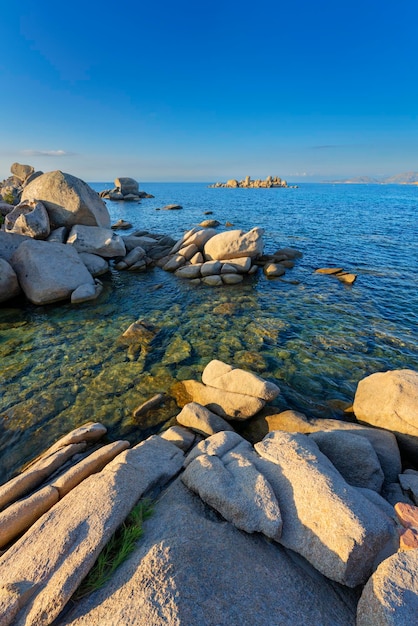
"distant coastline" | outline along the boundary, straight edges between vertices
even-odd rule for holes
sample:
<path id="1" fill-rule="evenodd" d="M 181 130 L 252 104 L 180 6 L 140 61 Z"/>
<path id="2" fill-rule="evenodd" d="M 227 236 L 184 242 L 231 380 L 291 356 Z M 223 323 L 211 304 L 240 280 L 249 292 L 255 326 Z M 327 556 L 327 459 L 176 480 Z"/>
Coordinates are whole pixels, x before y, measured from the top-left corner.
<path id="1" fill-rule="evenodd" d="M 342 184 L 401 184 L 418 185 L 418 172 L 414 172 L 410 171 L 395 175 L 382 177 L 378 177 L 360 176 L 346 179 L 322 181 L 323 183 Z"/>

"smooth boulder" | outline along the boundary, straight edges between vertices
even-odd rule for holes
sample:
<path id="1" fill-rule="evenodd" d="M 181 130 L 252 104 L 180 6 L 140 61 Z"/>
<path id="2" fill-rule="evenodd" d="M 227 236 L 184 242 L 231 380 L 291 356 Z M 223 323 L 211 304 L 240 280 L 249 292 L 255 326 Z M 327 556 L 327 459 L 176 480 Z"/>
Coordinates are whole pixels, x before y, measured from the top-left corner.
<path id="1" fill-rule="evenodd" d="M 80 253 L 84 252 L 98 255 L 102 257 L 109 258 L 120 256 L 125 256 L 126 252 L 125 245 L 122 238 L 110 229 L 93 226 L 89 226 L 77 224 L 71 230 L 67 240 L 67 245 L 71 245 Z"/>
<path id="2" fill-rule="evenodd" d="M 206 260 L 226 260 L 244 257 L 256 257 L 263 253 L 263 241 L 262 237 L 264 230 L 260 228 L 254 228 L 247 232 L 240 230 L 236 230 L 228 231 L 214 235 L 205 243 L 204 250 L 204 256 Z"/>
<path id="3" fill-rule="evenodd" d="M 275 399 L 279 395 L 280 391 L 279 386 L 265 380 L 251 372 L 247 372 L 239 368 L 235 368 L 219 360 L 213 359 L 205 368 L 202 374 L 202 382 L 207 385 L 223 390 L 244 394 L 268 401 Z"/>
<path id="4" fill-rule="evenodd" d="M 42 305 L 59 301 L 69 299 L 73 291 L 83 284 L 95 284 L 93 278 L 80 258 L 76 250 L 65 244 L 47 242 L 29 239 L 21 244 L 11 258 L 11 264 L 17 275 L 21 287 L 26 296 L 33 304 Z"/>
<path id="5" fill-rule="evenodd" d="M 315 568 L 329 578 L 350 587 L 365 583 L 371 574 L 375 562 L 388 550 L 397 550 L 398 541 L 394 523 L 376 506 L 347 483 L 326 456 L 322 454 L 315 442 L 305 435 L 291 434 L 276 430 L 254 446 L 260 457 L 270 462 L 262 469 L 262 463 L 258 466 L 270 482 L 278 500 L 283 519 L 283 528 L 280 542 L 285 546 L 304 556 Z"/>
<path id="6" fill-rule="evenodd" d="M 359 421 L 392 431 L 397 435 L 399 441 L 407 445 L 412 452 L 418 452 L 418 373 L 412 370 L 404 369 L 375 373 L 361 380 L 358 385 L 354 400 L 353 408 L 355 416 Z"/>
<path id="7" fill-rule="evenodd" d="M 48 214 L 42 202 L 34 200 L 31 201 L 27 200 L 18 204 L 5 218 L 5 228 L 6 232 L 11 232 L 31 237 L 37 239 L 46 239 L 50 233 L 50 224 Z"/>
<path id="8" fill-rule="evenodd" d="M 71 226 L 75 224 L 80 224 L 110 228 L 110 217 L 105 203 L 99 196 L 87 183 L 76 177 L 58 170 L 56 170 L 37 177 L 24 188 L 21 201 L 34 199 L 42 201 L 48 212 L 51 224 L 55 227 L 62 226 Z"/>

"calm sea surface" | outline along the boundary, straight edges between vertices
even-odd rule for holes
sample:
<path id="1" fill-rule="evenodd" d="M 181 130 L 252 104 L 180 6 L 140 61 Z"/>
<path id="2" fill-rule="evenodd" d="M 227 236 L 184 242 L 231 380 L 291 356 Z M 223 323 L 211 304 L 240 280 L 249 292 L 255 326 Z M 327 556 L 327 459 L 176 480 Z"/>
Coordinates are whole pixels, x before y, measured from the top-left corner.
<path id="1" fill-rule="evenodd" d="M 100 421 L 108 427 L 110 438 L 126 438 L 134 443 L 161 429 L 178 411 L 171 397 L 150 416 L 135 421 L 132 410 L 157 392 L 168 392 L 175 381 L 199 377 L 203 368 L 213 357 L 253 371 L 278 383 L 283 394 L 275 401 L 278 410 L 293 408 L 312 416 L 342 418 L 344 408 L 351 404 L 358 381 L 372 372 L 398 368 L 418 369 L 418 297 L 417 280 L 418 258 L 418 187 L 397 185 L 379 186 L 305 184 L 296 189 L 210 189 L 204 184 L 142 184 L 141 188 L 156 196 L 138 204 L 107 202 L 112 221 L 122 218 L 133 223 L 134 227 L 179 238 L 186 231 L 208 217 L 203 214 L 209 210 L 220 223 L 232 222 L 236 228 L 249 229 L 258 225 L 265 229 L 265 252 L 270 253 L 283 246 L 297 247 L 304 255 L 284 277 L 286 281 L 266 279 L 261 272 L 238 286 L 193 287 L 156 267 L 144 274 L 113 271 L 101 278 L 106 286 L 98 301 L 73 307 L 66 303 L 41 307 L 4 304 L 0 309 L 0 480 L 5 480 L 24 463 L 69 430 L 89 420 Z M 120 336 L 132 322 L 141 318 L 157 326 L 158 333 L 146 352 L 132 350 L 120 341 Z M 317 267 L 338 266 L 359 275 L 353 286 L 346 286 L 334 278 L 313 273 Z M 181 203 L 182 211 L 156 211 L 168 203 Z M 111 183 L 92 184 L 96 190 L 112 187 Z"/>

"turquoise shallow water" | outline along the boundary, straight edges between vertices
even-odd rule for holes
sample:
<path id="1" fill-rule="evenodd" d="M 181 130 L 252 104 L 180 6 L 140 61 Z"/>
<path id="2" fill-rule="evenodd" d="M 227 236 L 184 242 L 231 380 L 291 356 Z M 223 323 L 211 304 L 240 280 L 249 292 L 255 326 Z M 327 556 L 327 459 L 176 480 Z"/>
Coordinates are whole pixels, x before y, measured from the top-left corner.
<path id="1" fill-rule="evenodd" d="M 3 305 L 0 309 L 0 361 L 1 365 L 0 430 L 0 480 L 6 479 L 24 463 L 68 430 L 91 419 L 104 422 L 112 439 L 120 436 L 136 442 L 161 428 L 178 410 L 169 396 L 163 406 L 145 419 L 134 420 L 132 410 L 158 391 L 168 392 L 175 381 L 199 377 L 204 366 L 214 357 L 254 371 L 278 383 L 282 392 L 276 401 L 277 409 L 294 408 L 319 417 L 343 417 L 342 408 L 351 404 L 358 381 L 372 372 L 398 368 L 418 369 L 417 319 L 418 315 L 417 273 L 418 253 L 418 188 L 414 186 L 301 185 L 298 189 L 210 189 L 204 184 L 141 184 L 141 188 L 156 196 L 139 204 L 107 203 L 113 221 L 122 217 L 142 229 L 178 237 L 207 217 L 203 214 L 209 210 L 223 224 L 229 220 L 237 228 L 248 229 L 258 225 L 265 228 L 266 253 L 283 246 L 297 247 L 305 254 L 285 276 L 286 282 L 266 279 L 261 273 L 241 285 L 218 288 L 193 287 L 156 267 L 145 274 L 112 271 L 103 278 L 105 289 L 97 302 L 73 307 L 66 303 L 46 307 Z M 156 326 L 157 335 L 146 351 L 134 350 L 120 340 L 122 332 L 136 319 L 144 319 Z M 353 286 L 346 286 L 335 279 L 314 273 L 315 268 L 334 265 L 356 273 L 359 277 Z M 184 205 L 182 211 L 159 211 L 155 209 L 174 202 Z M 92 185 L 97 191 L 113 185 L 105 183 Z"/>

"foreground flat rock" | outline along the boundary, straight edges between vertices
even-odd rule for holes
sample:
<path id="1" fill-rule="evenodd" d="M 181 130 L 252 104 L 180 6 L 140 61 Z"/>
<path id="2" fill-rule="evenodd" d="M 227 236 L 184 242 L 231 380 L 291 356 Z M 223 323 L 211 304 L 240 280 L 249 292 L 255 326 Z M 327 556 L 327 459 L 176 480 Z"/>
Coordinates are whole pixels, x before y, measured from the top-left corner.
<path id="1" fill-rule="evenodd" d="M 64 226 L 71 226 L 75 224 L 83 224 L 93 226 L 110 227 L 110 217 L 105 203 L 92 188 L 79 178 L 58 170 L 43 174 L 32 181 L 23 190 L 21 200 L 40 200 L 45 206 L 53 227 Z"/>
<path id="2" fill-rule="evenodd" d="M 109 258 L 117 256 L 125 256 L 126 250 L 124 242 L 122 238 L 109 228 L 105 228 L 81 225 L 77 224 L 71 230 L 67 240 L 67 244 L 72 246 L 80 253 L 89 253 L 98 255 L 102 257 Z"/>
<path id="3" fill-rule="evenodd" d="M 186 380 L 175 384 L 171 390 L 180 407 L 190 402 L 195 402 L 204 406 L 218 415 L 227 419 L 244 420 L 254 415 L 265 406 L 265 401 L 254 397 L 238 393 L 233 393 L 208 386 L 193 380 Z"/>
<path id="4" fill-rule="evenodd" d="M 418 451 L 418 372 L 405 369 L 374 373 L 359 382 L 356 392 L 353 407 L 356 418 L 360 421 L 382 428 L 390 430 L 401 437 L 401 441 L 408 441 L 413 450 Z"/>
<path id="5" fill-rule="evenodd" d="M 135 552 L 115 573 L 111 580 L 102 589 L 80 601 L 59 624 L 69 626 L 126 625 L 155 626 L 355 626 L 355 599 L 349 590 L 345 592 L 314 570 L 308 563 L 296 560 L 279 545 L 267 542 L 262 536 L 242 533 L 215 514 L 177 479 L 156 503 L 153 516 L 144 523 L 144 534 Z"/>
<path id="6" fill-rule="evenodd" d="M 140 497 L 148 490 L 157 485 L 165 483 L 180 470 L 185 455 L 175 446 L 159 437 L 152 437 L 134 448 L 121 453 L 99 473 L 90 476 L 71 491 L 48 512 L 43 515 L 25 535 L 0 558 L 0 579 L 4 585 L 14 585 L 24 581 L 33 589 L 33 596 L 9 621 L 4 621 L 4 625 L 23 626 L 43 626 L 51 623 L 60 612 L 94 563 L 99 553 L 117 527 L 121 524 Z"/>
<path id="7" fill-rule="evenodd" d="M 29 239 L 21 244 L 12 257 L 10 262 L 17 275 L 21 287 L 27 298 L 34 304 L 41 305 L 69 299 L 73 291 L 83 284 L 95 284 L 93 278 L 80 258 L 76 250 L 64 244 Z"/>
<path id="8" fill-rule="evenodd" d="M 396 553 L 381 563 L 364 588 L 362 595 L 358 604 L 357 619 L 356 626 L 411 626 L 418 623 L 418 549 Z"/>
<path id="9" fill-rule="evenodd" d="M 322 454 L 313 440 L 306 436 L 277 431 L 271 433 L 255 446 L 256 451 L 271 463 L 263 467 L 262 462 L 257 466 L 265 475 L 274 489 L 283 518 L 283 528 L 280 542 L 303 556 L 322 573 L 331 579 L 351 587 L 364 583 L 370 575 L 375 561 L 384 550 L 397 550 L 398 540 L 394 522 L 355 488 L 348 485 L 326 456 Z"/>
<path id="10" fill-rule="evenodd" d="M 212 360 L 205 368 L 202 374 L 202 382 L 207 385 L 223 390 L 248 395 L 268 401 L 272 400 L 278 396 L 280 392 L 278 386 L 273 383 L 269 382 L 254 374 L 231 366 L 219 360 Z"/>

